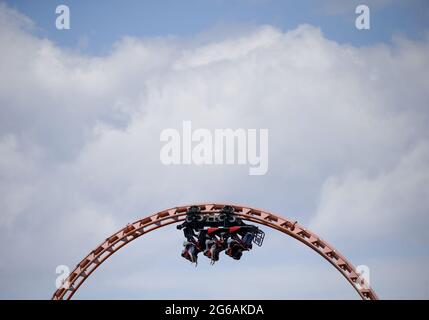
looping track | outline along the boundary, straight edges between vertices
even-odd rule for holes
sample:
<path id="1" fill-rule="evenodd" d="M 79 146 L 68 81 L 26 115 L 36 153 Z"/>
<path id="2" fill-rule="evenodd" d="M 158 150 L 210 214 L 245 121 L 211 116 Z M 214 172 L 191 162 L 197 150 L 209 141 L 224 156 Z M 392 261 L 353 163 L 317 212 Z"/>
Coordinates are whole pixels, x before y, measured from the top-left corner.
<path id="1" fill-rule="evenodd" d="M 53 300 L 71 299 L 72 297 L 87 278 L 105 261 L 114 253 L 127 244 L 145 234 L 152 231 L 165 226 L 183 221 L 186 217 L 186 211 L 191 206 L 182 206 L 162 211 L 127 225 L 123 228 L 108 238 L 101 244 L 89 253 L 76 267 L 70 274 L 61 287 L 56 290 L 52 297 Z M 265 211 L 242 206 L 232 205 L 235 210 L 235 214 L 245 220 L 264 225 L 282 232 L 305 244 L 319 254 L 334 266 L 348 281 L 355 289 L 363 300 L 377 300 L 378 298 L 374 291 L 365 283 L 364 279 L 360 277 L 355 268 L 350 262 L 330 245 L 315 234 L 301 226 L 296 222 L 273 214 Z M 223 208 L 226 204 L 203 204 L 199 206 L 204 213 L 210 214 Z"/>

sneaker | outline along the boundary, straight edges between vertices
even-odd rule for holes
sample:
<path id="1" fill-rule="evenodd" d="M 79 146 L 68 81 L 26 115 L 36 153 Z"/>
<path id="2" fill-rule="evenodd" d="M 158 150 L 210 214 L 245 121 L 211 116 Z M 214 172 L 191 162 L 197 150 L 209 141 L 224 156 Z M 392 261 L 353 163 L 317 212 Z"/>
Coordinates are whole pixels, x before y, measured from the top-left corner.
<path id="1" fill-rule="evenodd" d="M 182 257 L 192 262 L 190 255 L 188 251 L 183 251 L 181 255 Z"/>
<path id="2" fill-rule="evenodd" d="M 219 250 L 216 250 L 218 249 L 214 247 L 211 251 L 212 251 L 211 256 L 212 256 L 212 260 L 214 261 L 218 261 L 219 259 Z"/>
<path id="3" fill-rule="evenodd" d="M 195 254 L 190 254 L 190 261 L 193 263 L 197 263 L 198 256 Z"/>
<path id="4" fill-rule="evenodd" d="M 210 249 L 208 249 L 204 251 L 204 255 L 209 258 L 211 258 L 211 254 L 212 254 Z"/>

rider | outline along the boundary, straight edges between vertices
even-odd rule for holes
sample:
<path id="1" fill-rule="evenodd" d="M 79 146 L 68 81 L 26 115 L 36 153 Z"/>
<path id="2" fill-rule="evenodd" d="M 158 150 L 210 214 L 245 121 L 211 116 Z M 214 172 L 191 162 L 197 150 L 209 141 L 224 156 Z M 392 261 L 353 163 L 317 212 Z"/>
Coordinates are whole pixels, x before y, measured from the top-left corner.
<path id="1" fill-rule="evenodd" d="M 228 240 L 227 244 L 228 246 L 226 254 L 232 257 L 233 259 L 238 260 L 240 259 L 244 250 L 247 251 L 252 248 L 252 242 L 254 238 L 254 234 L 250 230 L 246 230 L 245 227 L 231 227 L 230 230 L 231 235 Z"/>
<path id="2" fill-rule="evenodd" d="M 185 258 L 193 263 L 197 263 L 198 258 L 198 254 L 201 250 L 202 247 L 201 244 L 204 243 L 204 235 L 200 232 L 198 236 L 195 231 L 198 227 L 197 215 L 200 211 L 200 208 L 196 206 L 193 206 L 188 209 L 187 214 L 187 218 L 182 224 L 177 226 L 177 229 L 183 229 L 184 235 L 186 239 L 184 242 L 184 248 L 181 255 Z"/>
<path id="3" fill-rule="evenodd" d="M 244 236 L 242 238 L 242 243 L 245 248 L 249 250 L 252 249 L 252 242 L 254 238 L 254 234 L 251 232 L 246 232 Z"/>
<path id="4" fill-rule="evenodd" d="M 226 243 L 227 235 L 222 228 L 210 228 L 206 230 L 206 238 L 204 255 L 211 259 L 212 264 L 219 260 L 219 253 L 226 249 Z"/>
<path id="5" fill-rule="evenodd" d="M 182 224 L 177 226 L 178 229 L 183 229 L 184 235 L 186 239 L 182 253 L 182 256 L 193 263 L 197 263 L 199 252 L 204 251 L 204 255 L 211 259 L 212 263 L 219 261 L 219 253 L 226 249 L 226 254 L 237 260 L 241 258 L 242 252 L 252 249 L 252 243 L 255 236 L 255 232 L 256 227 L 245 224 L 242 219 L 234 215 L 234 208 L 231 206 L 224 206 L 219 213 L 219 220 L 210 221 L 206 220 L 200 215 L 201 211 L 200 207 L 196 206 L 192 206 L 187 211 L 186 219 Z M 205 229 L 208 225 L 209 229 Z"/>

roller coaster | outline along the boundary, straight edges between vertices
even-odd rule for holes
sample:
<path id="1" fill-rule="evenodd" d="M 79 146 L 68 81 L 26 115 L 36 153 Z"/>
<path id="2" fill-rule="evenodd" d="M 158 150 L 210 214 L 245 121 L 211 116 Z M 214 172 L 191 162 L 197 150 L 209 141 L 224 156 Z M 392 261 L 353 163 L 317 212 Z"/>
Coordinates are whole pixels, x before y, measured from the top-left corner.
<path id="1" fill-rule="evenodd" d="M 126 245 L 143 235 L 169 225 L 181 223 L 177 229 L 184 229 L 184 235 L 187 240 L 182 256 L 190 261 L 195 262 L 189 254 L 190 245 L 194 246 L 193 253 L 202 252 L 214 262 L 218 260 L 218 253 L 223 250 L 234 259 L 238 260 L 242 252 L 251 249 L 251 242 L 262 245 L 265 233 L 254 225 L 247 225 L 244 221 L 263 225 L 279 231 L 303 243 L 321 256 L 337 269 L 352 286 L 363 300 L 377 300 L 378 298 L 374 291 L 351 263 L 333 247 L 314 233 L 294 221 L 266 211 L 244 206 L 224 204 L 199 204 L 195 205 L 180 206 L 162 211 L 136 221 L 127 225 L 106 239 L 78 263 L 76 267 L 63 282 L 61 286 L 55 291 L 52 297 L 53 300 L 69 300 L 93 272 L 112 255 Z M 199 236 L 204 235 L 203 241 L 194 238 L 196 230 Z M 220 250 L 210 251 L 210 245 Z M 208 245 L 203 249 L 204 243 Z"/>

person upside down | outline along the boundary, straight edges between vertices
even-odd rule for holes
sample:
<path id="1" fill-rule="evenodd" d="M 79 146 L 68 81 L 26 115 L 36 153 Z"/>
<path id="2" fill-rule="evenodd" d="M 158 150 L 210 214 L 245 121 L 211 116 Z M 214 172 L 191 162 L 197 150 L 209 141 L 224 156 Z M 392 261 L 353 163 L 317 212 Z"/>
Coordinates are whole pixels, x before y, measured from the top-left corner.
<path id="1" fill-rule="evenodd" d="M 239 261 L 244 251 L 248 251 L 252 249 L 252 243 L 254 236 L 253 232 L 244 226 L 226 227 L 213 227 L 205 229 L 195 230 L 188 226 L 184 226 L 184 234 L 186 239 L 184 242 L 184 248 L 181 255 L 186 259 L 197 264 L 198 258 L 198 254 L 201 252 L 210 259 L 212 264 L 219 260 L 219 254 L 223 251 L 232 258 Z"/>

